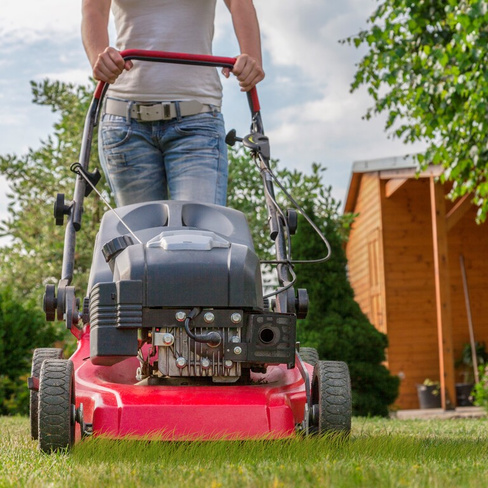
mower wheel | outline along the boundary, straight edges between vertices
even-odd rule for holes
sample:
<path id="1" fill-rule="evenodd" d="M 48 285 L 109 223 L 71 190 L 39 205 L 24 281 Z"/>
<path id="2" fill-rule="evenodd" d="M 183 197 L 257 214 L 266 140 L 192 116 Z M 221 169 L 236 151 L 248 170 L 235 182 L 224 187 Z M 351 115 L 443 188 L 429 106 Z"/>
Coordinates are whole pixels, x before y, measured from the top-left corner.
<path id="1" fill-rule="evenodd" d="M 300 358 L 305 362 L 311 365 L 311 366 L 315 366 L 319 361 L 319 357 L 318 353 L 316 349 L 311 347 L 301 347 L 299 353 Z"/>
<path id="2" fill-rule="evenodd" d="M 352 406 L 350 377 L 348 367 L 346 363 L 337 361 L 318 361 L 314 367 L 312 386 L 312 400 L 311 425 L 313 433 L 324 434 L 331 433 L 342 434 L 347 436 L 350 432 L 351 426 Z"/>
<path id="3" fill-rule="evenodd" d="M 39 348 L 34 350 L 32 361 L 31 374 L 31 378 L 39 378 L 42 364 L 46 359 L 60 359 L 63 355 L 62 349 L 58 348 Z M 34 441 L 38 439 L 38 390 L 30 390 L 30 410 L 29 414 L 30 418 L 30 425 L 31 437 Z"/>
<path id="4" fill-rule="evenodd" d="M 39 394 L 39 446 L 41 451 L 48 453 L 55 451 L 71 448 L 74 442 L 75 432 L 75 402 L 74 369 L 73 364 L 70 360 L 56 359 L 48 359 L 43 362 L 40 375 Z"/>

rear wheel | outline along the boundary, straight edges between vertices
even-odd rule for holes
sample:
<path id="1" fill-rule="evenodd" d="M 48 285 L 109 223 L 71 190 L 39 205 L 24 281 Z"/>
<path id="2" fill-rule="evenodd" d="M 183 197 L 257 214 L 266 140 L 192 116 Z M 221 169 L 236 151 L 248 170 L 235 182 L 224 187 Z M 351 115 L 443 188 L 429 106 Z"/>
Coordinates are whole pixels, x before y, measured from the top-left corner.
<path id="1" fill-rule="evenodd" d="M 314 368 L 312 387 L 312 409 L 311 422 L 312 432 L 320 434 L 331 433 L 336 433 L 348 435 L 351 429 L 352 406 L 350 376 L 347 364 L 343 362 L 335 361 L 318 361 Z"/>
<path id="2" fill-rule="evenodd" d="M 47 359 L 60 359 L 63 355 L 62 349 L 58 348 L 39 348 L 34 350 L 32 361 L 31 377 L 39 379 L 42 363 Z M 34 390 L 30 390 L 30 423 L 31 439 L 38 440 L 38 430 L 39 426 L 38 417 L 38 391 Z"/>
<path id="3" fill-rule="evenodd" d="M 42 452 L 49 452 L 71 448 L 74 442 L 75 432 L 75 396 L 73 363 L 69 360 L 48 359 L 43 362 L 40 375 L 39 396 L 39 445 Z"/>
<path id="4" fill-rule="evenodd" d="M 315 366 L 319 361 L 319 357 L 318 353 L 316 349 L 311 347 L 300 347 L 299 355 L 302 360 L 312 366 Z"/>

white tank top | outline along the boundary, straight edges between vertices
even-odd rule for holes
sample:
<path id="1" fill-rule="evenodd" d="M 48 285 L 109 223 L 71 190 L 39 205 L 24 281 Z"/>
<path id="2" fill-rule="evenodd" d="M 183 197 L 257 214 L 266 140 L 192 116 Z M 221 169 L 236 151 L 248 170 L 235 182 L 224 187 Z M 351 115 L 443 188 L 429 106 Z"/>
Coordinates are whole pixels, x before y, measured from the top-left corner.
<path id="1" fill-rule="evenodd" d="M 116 46 L 118 50 L 133 49 L 140 49 L 212 55 L 212 46 L 216 0 L 112 0 L 112 8 L 117 34 Z M 149 62 L 133 60 L 134 66 L 130 71 L 124 71 L 110 88 L 108 96 L 137 101 L 155 101 L 194 100 L 221 107 L 222 87 L 216 68 Z"/>

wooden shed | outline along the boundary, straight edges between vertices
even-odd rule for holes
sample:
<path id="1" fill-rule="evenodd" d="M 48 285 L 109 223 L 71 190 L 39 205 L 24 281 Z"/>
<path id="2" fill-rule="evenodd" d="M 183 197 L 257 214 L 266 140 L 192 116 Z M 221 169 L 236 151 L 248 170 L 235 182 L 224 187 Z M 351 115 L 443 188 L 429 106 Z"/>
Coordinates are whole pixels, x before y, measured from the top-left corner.
<path id="1" fill-rule="evenodd" d="M 435 180 L 441 171 L 439 167 L 433 166 L 419 175 L 412 159 L 402 157 L 354 163 L 344 211 L 358 213 L 346 247 L 349 276 L 356 300 L 376 328 L 388 335 L 387 366 L 391 372 L 401 378 L 400 394 L 396 405 L 403 409 L 419 408 L 416 384 L 423 384 L 425 379 L 440 380 L 443 409 L 455 405 L 455 384 L 463 380 L 455 366 L 465 344 L 470 343 L 469 317 L 473 326 L 475 341 L 488 343 L 488 234 L 486 225 L 475 224 L 476 209 L 468 196 L 453 203 L 446 198 L 449 188 Z"/>

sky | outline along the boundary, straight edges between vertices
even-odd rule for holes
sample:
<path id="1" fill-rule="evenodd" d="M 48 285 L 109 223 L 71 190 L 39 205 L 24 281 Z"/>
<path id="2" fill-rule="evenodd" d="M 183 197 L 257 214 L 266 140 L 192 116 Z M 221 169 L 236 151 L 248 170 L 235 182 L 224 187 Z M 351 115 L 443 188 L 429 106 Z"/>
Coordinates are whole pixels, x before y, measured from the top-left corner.
<path id="1" fill-rule="evenodd" d="M 323 183 L 332 186 L 334 198 L 345 201 L 353 162 L 404 155 L 417 149 L 388 138 L 384 131 L 384 117 L 378 117 L 366 122 L 362 117 L 372 102 L 365 89 L 350 93 L 350 86 L 358 63 L 365 51 L 338 42 L 366 27 L 366 20 L 378 4 L 378 0 L 305 0 L 295 1 L 273 0 L 254 0 L 261 28 L 265 78 L 258 88 L 265 131 L 270 139 L 272 157 L 280 160 L 280 165 L 309 172 L 313 161 L 327 167 Z M 40 81 L 46 78 L 82 84 L 88 83 L 91 70 L 82 47 L 80 34 L 81 0 L 2 0 L 0 21 L 0 155 L 25 153 L 28 148 L 38 148 L 52 131 L 56 118 L 49 108 L 32 105 L 30 80 Z M 227 129 L 236 128 L 238 135 L 245 135 L 249 129 L 250 119 L 246 98 L 239 90 L 235 79 L 223 80 L 224 90 L 223 111 Z M 216 29 L 214 43 L 214 55 L 233 56 L 239 53 L 234 36 L 230 16 L 222 0 L 217 0 Z M 5 217 L 8 202 L 6 181 L 0 176 L 0 219 Z M 116 40 L 111 26 L 111 43 Z"/>

